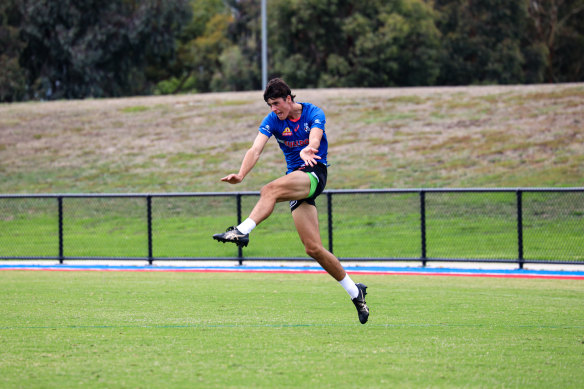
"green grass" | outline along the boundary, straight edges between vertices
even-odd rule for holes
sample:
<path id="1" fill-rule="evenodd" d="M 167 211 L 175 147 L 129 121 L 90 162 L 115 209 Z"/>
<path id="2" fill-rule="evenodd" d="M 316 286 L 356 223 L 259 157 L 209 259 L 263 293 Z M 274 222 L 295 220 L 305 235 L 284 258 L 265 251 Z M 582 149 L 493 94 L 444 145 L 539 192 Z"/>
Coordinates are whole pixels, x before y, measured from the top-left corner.
<path id="1" fill-rule="evenodd" d="M 150 109 L 151 108 L 146 106 L 140 105 L 136 106 L 132 106 L 123 108 L 120 109 L 121 112 L 126 113 L 137 113 L 146 111 Z"/>
<path id="2" fill-rule="evenodd" d="M 370 322 L 361 326 L 346 293 L 328 275 L 64 272 L 36 272 L 0 271 L 0 388 L 128 387 L 143 388 L 236 388 L 313 387 L 317 388 L 390 387 L 482 387 L 579 388 L 584 378 L 582 355 L 584 348 L 584 285 L 581 281 L 405 276 L 353 276 L 369 286 Z"/>

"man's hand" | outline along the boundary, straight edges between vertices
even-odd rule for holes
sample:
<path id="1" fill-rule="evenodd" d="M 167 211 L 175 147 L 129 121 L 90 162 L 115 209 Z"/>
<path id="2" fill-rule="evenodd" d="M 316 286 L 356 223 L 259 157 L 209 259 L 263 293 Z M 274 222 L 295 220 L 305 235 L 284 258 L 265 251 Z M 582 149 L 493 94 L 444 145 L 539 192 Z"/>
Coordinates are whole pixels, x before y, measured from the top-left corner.
<path id="1" fill-rule="evenodd" d="M 317 159 L 321 159 L 321 157 L 315 154 L 318 153 L 318 149 L 313 148 L 313 147 L 308 146 L 301 150 L 300 155 L 301 159 L 306 163 L 304 164 L 311 166 L 315 166 L 317 163 Z"/>
<path id="2" fill-rule="evenodd" d="M 221 178 L 221 181 L 227 182 L 231 184 L 237 184 L 241 182 L 242 182 L 243 178 L 238 174 L 229 174 L 228 176 Z"/>

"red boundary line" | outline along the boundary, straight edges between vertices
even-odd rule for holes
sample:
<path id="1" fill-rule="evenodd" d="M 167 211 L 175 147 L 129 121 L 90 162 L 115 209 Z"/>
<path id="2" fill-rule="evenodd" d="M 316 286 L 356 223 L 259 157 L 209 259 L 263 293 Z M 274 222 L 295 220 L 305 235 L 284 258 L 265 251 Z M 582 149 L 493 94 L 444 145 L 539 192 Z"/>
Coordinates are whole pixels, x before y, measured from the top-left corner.
<path id="1" fill-rule="evenodd" d="M 281 270 L 241 269 L 171 269 L 167 268 L 161 269 L 135 269 L 129 268 L 125 269 L 119 268 L 114 268 L 110 269 L 104 268 L 65 268 L 61 269 L 53 268 L 29 268 L 21 267 L 19 268 L 0 268 L 0 271 L 18 270 L 27 271 L 52 271 L 56 272 L 95 271 L 122 272 L 161 272 L 194 273 L 257 273 L 280 274 L 326 274 L 325 270 Z M 505 274 L 489 273 L 425 272 L 407 272 L 385 271 L 352 271 L 351 274 L 367 275 L 414 276 L 438 276 L 461 277 L 477 277 L 500 278 L 544 279 L 580 280 L 584 280 L 584 275 L 538 274 Z"/>

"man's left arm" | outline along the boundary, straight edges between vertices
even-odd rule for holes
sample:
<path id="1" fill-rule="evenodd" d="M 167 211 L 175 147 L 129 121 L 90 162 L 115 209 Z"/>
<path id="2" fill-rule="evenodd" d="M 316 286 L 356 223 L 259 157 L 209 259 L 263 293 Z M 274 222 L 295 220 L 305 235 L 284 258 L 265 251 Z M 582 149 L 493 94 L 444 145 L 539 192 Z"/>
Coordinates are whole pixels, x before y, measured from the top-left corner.
<path id="1" fill-rule="evenodd" d="M 310 130 L 309 139 L 309 144 L 305 148 L 300 151 L 300 158 L 304 161 L 306 165 L 315 166 L 321 157 L 317 155 L 320 144 L 324 131 L 318 127 L 314 127 Z"/>

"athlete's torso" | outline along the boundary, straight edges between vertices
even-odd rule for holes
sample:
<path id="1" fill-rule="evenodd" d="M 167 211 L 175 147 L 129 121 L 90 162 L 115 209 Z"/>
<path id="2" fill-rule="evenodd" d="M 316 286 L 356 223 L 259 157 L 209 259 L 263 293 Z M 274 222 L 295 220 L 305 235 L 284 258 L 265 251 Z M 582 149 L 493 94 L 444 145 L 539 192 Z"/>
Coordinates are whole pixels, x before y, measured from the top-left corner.
<path id="1" fill-rule="evenodd" d="M 322 158 L 318 161 L 327 166 L 327 160 L 328 144 L 325 131 L 325 126 L 326 120 L 323 110 L 310 103 L 300 103 L 303 107 L 301 116 L 296 122 L 289 119 L 279 120 L 276 114 L 272 112 L 265 117 L 259 128 L 260 132 L 269 137 L 274 136 L 284 154 L 287 165 L 287 174 L 301 166 L 305 164 L 299 155 L 301 150 L 308 145 L 309 141 L 310 130 L 315 127 L 323 130 L 323 134 L 317 155 Z"/>

